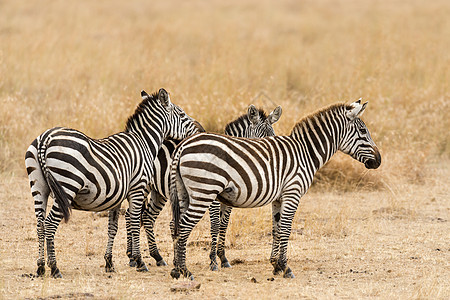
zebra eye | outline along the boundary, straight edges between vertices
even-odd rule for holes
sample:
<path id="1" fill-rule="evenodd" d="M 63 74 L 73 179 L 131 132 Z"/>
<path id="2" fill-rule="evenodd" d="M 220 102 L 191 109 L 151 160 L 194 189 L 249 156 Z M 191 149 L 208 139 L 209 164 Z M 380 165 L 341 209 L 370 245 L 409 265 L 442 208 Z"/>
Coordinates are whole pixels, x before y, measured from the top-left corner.
<path id="1" fill-rule="evenodd" d="M 365 135 L 367 132 L 368 131 L 364 128 L 360 128 L 359 130 L 361 134 Z"/>

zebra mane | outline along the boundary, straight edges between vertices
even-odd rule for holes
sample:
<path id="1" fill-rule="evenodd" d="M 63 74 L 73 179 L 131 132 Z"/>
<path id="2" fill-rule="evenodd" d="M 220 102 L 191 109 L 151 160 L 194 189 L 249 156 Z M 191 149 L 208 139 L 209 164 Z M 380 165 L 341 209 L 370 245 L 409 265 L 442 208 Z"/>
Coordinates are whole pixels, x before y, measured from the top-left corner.
<path id="1" fill-rule="evenodd" d="M 335 113 L 337 113 L 343 109 L 349 109 L 353 108 L 348 104 L 344 103 L 336 103 L 323 108 L 304 117 L 299 121 L 296 123 L 292 130 L 291 135 L 297 130 L 304 126 L 306 123 L 307 125 L 309 120 L 313 121 L 315 119 L 319 118 L 327 113 L 331 111 L 335 111 Z"/>
<path id="2" fill-rule="evenodd" d="M 150 104 L 158 99 L 158 92 L 154 92 L 148 97 L 146 97 L 140 102 L 135 111 L 128 119 L 126 123 L 126 129 L 124 130 L 128 131 L 132 128 L 133 124 L 138 118 L 150 105 Z"/>
<path id="3" fill-rule="evenodd" d="M 227 132 L 228 128 L 229 130 L 231 126 L 236 126 L 240 124 L 244 125 L 248 125 L 250 122 L 250 120 L 248 118 L 248 114 L 246 113 L 242 115 L 235 120 L 230 122 L 225 126 L 225 131 L 223 132 Z M 258 111 L 259 116 L 262 122 L 266 120 L 268 116 L 267 115 L 265 111 L 261 108 L 259 108 Z"/>

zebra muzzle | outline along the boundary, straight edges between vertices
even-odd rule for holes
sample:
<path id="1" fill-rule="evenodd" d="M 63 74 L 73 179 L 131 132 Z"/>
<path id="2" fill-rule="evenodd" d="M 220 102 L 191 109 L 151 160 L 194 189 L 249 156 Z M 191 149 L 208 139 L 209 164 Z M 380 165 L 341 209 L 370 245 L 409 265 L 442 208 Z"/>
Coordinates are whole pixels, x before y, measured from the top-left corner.
<path id="1" fill-rule="evenodd" d="M 379 151 L 377 147 L 373 147 L 374 153 L 374 158 L 368 159 L 365 163 L 365 167 L 368 169 L 374 169 L 378 168 L 381 164 L 381 156 Z"/>

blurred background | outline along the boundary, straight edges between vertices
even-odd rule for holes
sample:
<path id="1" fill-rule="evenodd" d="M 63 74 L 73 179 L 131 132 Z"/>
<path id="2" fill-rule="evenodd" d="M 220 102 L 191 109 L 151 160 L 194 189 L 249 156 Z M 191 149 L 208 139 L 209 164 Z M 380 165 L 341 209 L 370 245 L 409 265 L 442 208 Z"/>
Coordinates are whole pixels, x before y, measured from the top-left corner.
<path id="1" fill-rule="evenodd" d="M 449 165 L 450 151 L 449 91 L 450 55 L 450 2 L 446 0 L 424 1 L 289 0 L 273 1 L 250 0 L 174 1 L 16 1 L 0 1 L 0 174 L 26 176 L 24 165 L 25 151 L 33 139 L 46 129 L 55 126 L 66 126 L 78 129 L 95 138 L 101 138 L 123 130 L 127 119 L 140 101 L 140 92 L 143 88 L 150 93 L 164 86 L 171 94 L 171 99 L 205 127 L 209 131 L 222 132 L 226 124 L 245 112 L 250 102 L 271 112 L 278 104 L 283 106 L 283 114 L 275 129 L 278 135 L 287 135 L 301 117 L 329 104 L 354 101 L 361 97 L 370 103 L 363 117 L 382 154 L 383 162 L 380 169 L 368 172 L 362 165 L 343 155 L 337 155 L 318 175 L 315 182 L 316 187 L 341 190 L 360 188 L 375 189 L 395 189 L 396 183 L 405 182 L 424 184 L 434 181 L 434 166 Z"/>

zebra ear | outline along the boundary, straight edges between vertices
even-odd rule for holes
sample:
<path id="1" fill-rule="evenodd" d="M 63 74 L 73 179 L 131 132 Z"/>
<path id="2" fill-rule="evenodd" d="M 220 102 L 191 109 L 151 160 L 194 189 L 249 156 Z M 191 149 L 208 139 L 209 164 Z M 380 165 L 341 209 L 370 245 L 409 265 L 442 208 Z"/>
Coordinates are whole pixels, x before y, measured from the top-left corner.
<path id="1" fill-rule="evenodd" d="M 150 98 L 148 94 L 143 90 L 141 90 L 141 96 L 143 100 Z"/>
<path id="2" fill-rule="evenodd" d="M 252 124 L 257 124 L 260 120 L 259 112 L 257 108 L 252 104 L 251 104 L 248 109 L 247 116 L 248 114 L 248 118 Z"/>
<path id="3" fill-rule="evenodd" d="M 273 112 L 270 113 L 267 119 L 269 120 L 270 124 L 274 124 L 276 122 L 280 119 L 282 113 L 282 109 L 281 106 L 279 106 L 275 108 Z"/>
<path id="4" fill-rule="evenodd" d="M 364 111 L 367 106 L 368 102 L 366 102 L 363 104 L 362 105 L 360 104 L 361 100 L 360 98 L 359 100 L 349 105 L 352 107 L 347 110 L 347 116 L 351 121 L 359 117 L 361 117 Z"/>
<path id="5" fill-rule="evenodd" d="M 158 93 L 158 98 L 161 103 L 164 107 L 169 107 L 170 105 L 171 104 L 169 95 L 167 91 L 163 88 L 161 88 Z"/>

